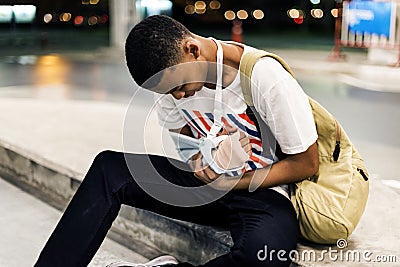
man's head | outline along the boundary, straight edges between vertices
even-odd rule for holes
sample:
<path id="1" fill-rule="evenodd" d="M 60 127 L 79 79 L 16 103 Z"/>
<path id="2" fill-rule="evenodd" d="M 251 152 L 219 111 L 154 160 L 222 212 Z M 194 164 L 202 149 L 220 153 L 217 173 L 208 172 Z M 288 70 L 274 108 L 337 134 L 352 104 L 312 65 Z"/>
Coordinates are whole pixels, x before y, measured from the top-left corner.
<path id="1" fill-rule="evenodd" d="M 193 36 L 187 28 L 177 21 L 169 17 L 161 15 L 155 15 L 147 18 L 133 27 L 126 41 L 125 48 L 126 59 L 128 68 L 133 78 L 138 85 L 141 85 L 148 79 L 158 72 L 182 62 L 183 53 L 182 52 L 182 41 L 188 37 Z"/>

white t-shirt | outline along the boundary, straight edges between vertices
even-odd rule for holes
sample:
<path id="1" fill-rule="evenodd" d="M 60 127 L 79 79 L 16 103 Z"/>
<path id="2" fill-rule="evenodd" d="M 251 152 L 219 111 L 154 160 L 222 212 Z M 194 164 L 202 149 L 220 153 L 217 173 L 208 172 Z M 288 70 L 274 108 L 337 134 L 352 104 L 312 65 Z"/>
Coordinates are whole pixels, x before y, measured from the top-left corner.
<path id="1" fill-rule="evenodd" d="M 254 105 L 264 123 L 269 127 L 275 139 L 272 143 L 278 142 L 284 154 L 296 154 L 306 151 L 317 139 L 317 134 L 310 106 L 306 95 L 295 79 L 274 59 L 266 57 L 259 60 L 254 67 L 251 78 L 252 86 L 251 86 Z M 215 90 L 204 87 L 193 96 L 176 100 L 170 95 L 164 95 L 157 100 L 157 109 L 160 125 L 168 129 L 179 129 L 188 124 L 195 138 L 205 137 L 213 123 L 213 115 Z M 261 136 L 253 122 L 246 113 L 247 106 L 244 100 L 240 83 L 240 76 L 239 71 L 233 82 L 227 87 L 222 90 L 223 114 L 222 122 L 226 125 L 234 126 L 248 135 L 252 148 L 252 155 L 245 167 L 246 171 L 262 168 L 278 161 L 273 151 L 266 154 L 265 143 L 263 148 Z M 271 188 L 288 197 L 288 185 L 284 185 Z M 255 48 L 244 45 L 244 54 Z"/>

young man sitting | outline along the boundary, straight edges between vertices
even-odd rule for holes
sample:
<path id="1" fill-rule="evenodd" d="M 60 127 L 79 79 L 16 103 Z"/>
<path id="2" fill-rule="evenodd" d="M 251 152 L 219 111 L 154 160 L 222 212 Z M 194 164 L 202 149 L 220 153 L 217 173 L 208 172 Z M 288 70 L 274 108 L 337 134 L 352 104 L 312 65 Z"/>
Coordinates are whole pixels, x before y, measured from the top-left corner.
<path id="1" fill-rule="evenodd" d="M 169 17 L 156 15 L 146 18 L 132 29 L 126 41 L 126 59 L 129 70 L 136 83 L 144 88 L 163 95 L 157 105 L 159 118 L 163 126 L 175 132 L 202 140 L 211 136 L 229 135 L 227 139 L 220 141 L 206 159 L 207 150 L 189 155 L 190 169 L 186 163 L 161 156 L 104 151 L 97 156 L 82 183 L 43 250 L 35 266 L 86 266 L 93 257 L 106 235 L 122 204 L 151 211 L 176 219 L 207 225 L 224 227 L 230 231 L 234 243 L 229 252 L 201 265 L 205 267 L 227 266 L 231 267 L 248 266 L 289 266 L 290 260 L 283 261 L 275 255 L 262 260 L 256 254 L 267 246 L 269 251 L 285 251 L 287 256 L 291 250 L 297 249 L 298 225 L 295 211 L 288 197 L 288 184 L 310 177 L 318 171 L 317 135 L 308 99 L 300 86 L 276 60 L 265 57 L 256 63 L 251 77 L 253 101 L 261 121 L 255 122 L 248 113 L 242 94 L 238 69 L 243 55 L 254 48 L 237 43 L 220 41 L 191 33 L 186 27 Z M 194 266 L 188 263 L 179 263 L 173 258 L 165 256 L 144 266 Z M 163 194 L 173 196 L 176 185 L 185 188 L 207 188 L 203 191 L 184 191 L 179 197 L 162 199 Z M 266 124 L 276 141 L 267 143 L 256 124 Z M 274 150 L 276 142 L 285 156 L 279 160 Z M 221 94 L 220 109 L 215 99 L 219 86 Z M 199 205 L 180 203 L 185 199 L 203 204 Z M 110 266 L 136 266 L 127 262 Z M 153 177 L 159 176 L 170 183 L 163 183 Z M 223 123 L 215 128 L 217 119 Z M 215 161 L 211 164 L 210 154 Z M 215 109 L 223 114 L 215 114 Z"/>

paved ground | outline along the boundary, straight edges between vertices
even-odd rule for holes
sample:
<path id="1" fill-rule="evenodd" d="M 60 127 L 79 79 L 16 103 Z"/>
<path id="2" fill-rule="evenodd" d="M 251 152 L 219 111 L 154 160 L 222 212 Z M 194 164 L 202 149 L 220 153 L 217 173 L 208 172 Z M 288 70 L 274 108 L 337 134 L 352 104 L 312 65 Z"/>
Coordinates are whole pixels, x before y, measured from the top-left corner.
<path id="1" fill-rule="evenodd" d="M 54 162 L 56 166 L 73 169 L 83 176 L 95 155 L 103 149 L 110 149 L 121 150 L 123 120 L 125 112 L 125 105 L 103 102 L 81 101 L 32 101 L 28 99 L 0 99 L 0 123 L 9 126 L 0 128 L 1 145 L 13 144 L 13 149 L 29 157 L 34 157 L 37 161 Z M 398 241 L 400 237 L 399 226 L 400 209 L 396 208 L 400 205 L 400 188 L 395 189 L 399 182 L 393 179 L 386 179 L 391 172 L 378 169 L 370 168 L 371 176 L 371 189 L 370 196 L 366 211 L 359 226 L 349 240 L 350 249 L 358 249 L 362 251 L 372 251 L 374 256 L 386 255 L 399 257 L 398 253 L 399 249 Z M 29 228 L 27 224 L 36 224 L 25 210 L 18 207 L 14 207 L 16 219 L 7 216 L 3 218 L 6 226 L 10 221 L 17 222 L 13 226 L 17 229 L 22 228 L 30 238 L 37 240 L 36 245 L 31 247 L 31 256 L 27 257 L 27 261 L 32 259 L 33 255 L 39 251 L 45 240 L 44 236 L 49 235 L 56 221 L 55 211 L 50 208 L 36 211 L 39 216 L 44 216 L 43 221 L 47 223 L 47 228 L 43 228 L 39 237 L 36 230 Z M 356 139 L 360 150 L 366 154 L 368 161 L 376 160 L 375 166 L 383 165 L 392 168 L 398 157 L 398 150 Z M 137 152 L 145 152 L 145 146 L 141 141 L 143 137 L 143 127 L 132 127 L 127 135 L 132 142 L 130 151 Z M 153 134 L 147 144 L 148 151 L 159 154 L 163 153 L 161 141 Z M 10 193 L 8 199 L 0 202 L 15 205 L 20 205 L 20 194 Z M 139 114 L 134 120 L 136 125 L 144 125 L 146 110 L 142 108 L 137 110 Z M 19 242 L 7 242 L 9 250 L 19 251 L 24 245 Z M 150 127 L 147 131 L 155 133 L 160 130 L 155 122 L 155 118 L 150 116 Z M 374 154 L 386 154 L 387 158 L 373 158 Z M 10 206 L 2 204 L 0 207 L 9 210 Z M 0 226 L 1 231 L 5 233 L 11 233 Z M 336 262 L 337 266 L 342 266 L 342 262 Z M 37 124 L 38 117 L 41 124 Z M 5 193 L 0 196 L 5 197 Z"/>
<path id="2" fill-rule="evenodd" d="M 53 208 L 1 179 L 0 176 L 0 227 L 1 231 L 0 246 L 0 267 L 11 267 L 32 266 L 52 230 L 61 216 L 61 212 Z M 122 258 L 140 263 L 146 261 L 145 258 L 129 250 L 113 241 L 106 239 L 99 251 L 89 266 L 94 267 L 103 267 L 113 261 L 116 261 Z"/>

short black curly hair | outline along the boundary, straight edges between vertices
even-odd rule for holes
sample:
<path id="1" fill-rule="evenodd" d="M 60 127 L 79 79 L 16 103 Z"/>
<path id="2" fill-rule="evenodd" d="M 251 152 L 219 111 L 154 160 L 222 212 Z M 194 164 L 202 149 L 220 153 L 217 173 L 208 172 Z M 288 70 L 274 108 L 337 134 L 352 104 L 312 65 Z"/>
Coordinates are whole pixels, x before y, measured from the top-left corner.
<path id="1" fill-rule="evenodd" d="M 137 84 L 141 86 L 149 78 L 162 70 L 177 64 L 182 60 L 183 54 L 181 49 L 181 45 L 184 38 L 191 36 L 192 34 L 186 27 L 177 21 L 167 16 L 161 15 L 154 15 L 145 19 L 133 27 L 128 36 L 125 45 L 125 53 L 127 66 L 133 78 Z"/>

